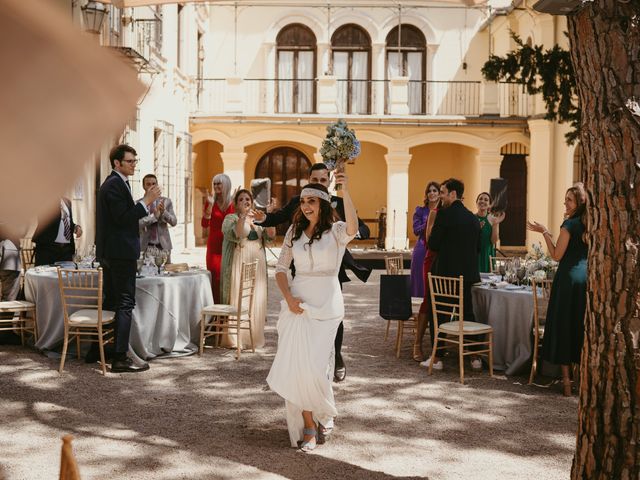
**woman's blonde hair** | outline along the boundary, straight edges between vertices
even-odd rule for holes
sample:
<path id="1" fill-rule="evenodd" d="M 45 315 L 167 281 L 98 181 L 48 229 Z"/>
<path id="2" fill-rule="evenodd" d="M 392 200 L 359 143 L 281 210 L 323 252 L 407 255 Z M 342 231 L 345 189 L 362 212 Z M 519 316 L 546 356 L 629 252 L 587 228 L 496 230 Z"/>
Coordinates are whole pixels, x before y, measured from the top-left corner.
<path id="1" fill-rule="evenodd" d="M 212 180 L 212 191 L 214 192 L 214 202 L 218 203 L 218 198 L 213 187 L 213 183 L 218 182 L 222 184 L 221 200 L 222 206 L 222 210 L 225 211 L 227 210 L 232 201 L 232 196 L 231 187 L 232 189 L 231 181 L 229 176 L 223 173 L 214 176 Z"/>

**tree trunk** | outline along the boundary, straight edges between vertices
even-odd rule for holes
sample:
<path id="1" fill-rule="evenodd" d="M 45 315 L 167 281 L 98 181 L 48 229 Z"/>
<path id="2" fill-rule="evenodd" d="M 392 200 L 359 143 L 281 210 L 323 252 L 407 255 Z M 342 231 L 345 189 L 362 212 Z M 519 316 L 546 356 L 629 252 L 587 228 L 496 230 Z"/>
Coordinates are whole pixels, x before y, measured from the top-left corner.
<path id="1" fill-rule="evenodd" d="M 577 446 L 572 468 L 571 479 L 620 479 L 637 480 L 640 476 L 640 399 L 635 395 L 636 376 L 630 327 L 631 320 L 639 305 L 640 275 L 638 264 L 640 253 L 640 117 L 633 115 L 625 105 L 630 98 L 640 102 L 640 0 L 594 0 L 584 2 L 579 10 L 568 18 L 571 51 L 582 113 L 581 130 L 582 155 L 587 168 L 586 187 L 589 197 L 588 218 L 589 270 L 585 339 L 582 353 Z"/>

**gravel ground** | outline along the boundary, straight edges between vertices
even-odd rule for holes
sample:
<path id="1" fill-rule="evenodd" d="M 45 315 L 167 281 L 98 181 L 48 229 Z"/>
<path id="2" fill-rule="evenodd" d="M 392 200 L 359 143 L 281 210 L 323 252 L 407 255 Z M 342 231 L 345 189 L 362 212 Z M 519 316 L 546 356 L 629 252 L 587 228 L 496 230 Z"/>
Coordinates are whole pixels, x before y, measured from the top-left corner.
<path id="1" fill-rule="evenodd" d="M 57 372 L 57 361 L 18 346 L 0 346 L 0 479 L 52 479 L 58 476 L 61 436 L 71 433 L 74 437 L 74 450 L 84 479 L 122 478 L 131 479 L 365 479 L 418 478 L 441 479 L 568 479 L 575 442 L 577 398 L 563 398 L 557 388 L 527 387 L 525 377 L 488 376 L 487 372 L 470 373 L 466 386 L 459 385 L 456 360 L 445 359 L 445 369 L 430 377 L 410 357 L 410 341 L 407 337 L 400 360 L 395 358 L 391 341 L 383 342 L 385 323 L 377 316 L 379 272 L 374 273 L 367 285 L 355 281 L 345 286 L 346 320 L 343 352 L 348 369 L 347 381 L 334 387 L 339 414 L 332 439 L 307 456 L 289 447 L 283 403 L 277 395 L 265 389 L 265 379 L 274 356 L 277 339 L 275 329 L 279 295 L 272 277 L 270 283 L 269 317 L 266 332 L 267 344 L 260 352 L 243 354 L 237 362 L 230 351 L 209 348 L 204 355 L 152 361 L 150 371 L 139 374 L 100 374 L 97 366 L 69 360 L 61 377 Z"/>

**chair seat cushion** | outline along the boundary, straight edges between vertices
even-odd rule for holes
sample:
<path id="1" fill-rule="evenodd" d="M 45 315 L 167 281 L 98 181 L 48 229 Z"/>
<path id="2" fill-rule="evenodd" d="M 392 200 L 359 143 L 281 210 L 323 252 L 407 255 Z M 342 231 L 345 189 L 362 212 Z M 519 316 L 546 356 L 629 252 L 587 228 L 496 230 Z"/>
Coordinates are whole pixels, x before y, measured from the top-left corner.
<path id="1" fill-rule="evenodd" d="M 232 315 L 237 313 L 237 307 L 233 305 L 223 304 L 214 304 L 203 308 L 202 314 L 209 315 Z M 242 308 L 244 309 L 240 312 L 244 314 L 248 312 L 248 308 Z"/>
<path id="2" fill-rule="evenodd" d="M 463 334 L 480 334 L 492 332 L 493 330 L 491 326 L 481 323 L 473 322 L 469 322 L 465 321 L 463 324 Z M 458 334 L 460 321 L 453 321 L 451 322 L 447 322 L 439 325 L 439 330 L 445 333 L 450 334 Z"/>
<path id="3" fill-rule="evenodd" d="M 97 326 L 98 322 L 98 310 L 88 309 L 82 309 L 72 313 L 69 317 L 69 321 L 71 325 L 93 325 Z M 106 310 L 102 310 L 102 323 L 107 324 L 113 322 L 115 314 L 115 312 Z"/>
<path id="4" fill-rule="evenodd" d="M 35 309 L 35 304 L 31 302 L 19 300 L 15 300 L 11 301 L 0 301 L 0 312 L 12 312 L 25 311 Z"/>

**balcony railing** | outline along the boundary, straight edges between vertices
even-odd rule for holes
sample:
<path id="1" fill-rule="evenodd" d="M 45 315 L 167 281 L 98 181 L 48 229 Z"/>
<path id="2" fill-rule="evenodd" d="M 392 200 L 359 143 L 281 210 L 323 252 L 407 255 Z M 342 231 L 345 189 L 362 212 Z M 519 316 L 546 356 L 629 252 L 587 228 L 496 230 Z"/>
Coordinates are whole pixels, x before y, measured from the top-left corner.
<path id="1" fill-rule="evenodd" d="M 318 105 L 333 105 L 337 114 L 376 115 L 393 114 L 390 99 L 391 84 L 389 80 L 336 80 L 323 94 L 325 98 L 319 98 L 317 79 L 281 79 L 255 78 L 239 79 L 201 78 L 194 80 L 195 88 L 192 105 L 194 113 L 205 114 L 240 113 L 249 114 L 313 114 L 319 111 Z M 491 111 L 482 104 L 482 92 L 486 85 L 479 81 L 408 81 L 406 85 L 406 103 L 404 114 L 432 116 L 479 116 L 485 113 L 495 115 L 498 111 Z M 521 84 L 499 83 L 498 88 L 499 116 L 527 117 L 528 113 L 529 94 L 523 92 Z"/>
<path id="2" fill-rule="evenodd" d="M 527 117 L 529 113 L 529 96 L 523 83 L 499 82 L 499 96 L 500 116 L 506 116 Z"/>
<path id="3" fill-rule="evenodd" d="M 132 47 L 145 59 L 150 60 L 153 53 L 160 54 L 162 47 L 162 22 L 157 19 L 136 19 L 133 23 L 132 41 L 133 43 Z"/>

